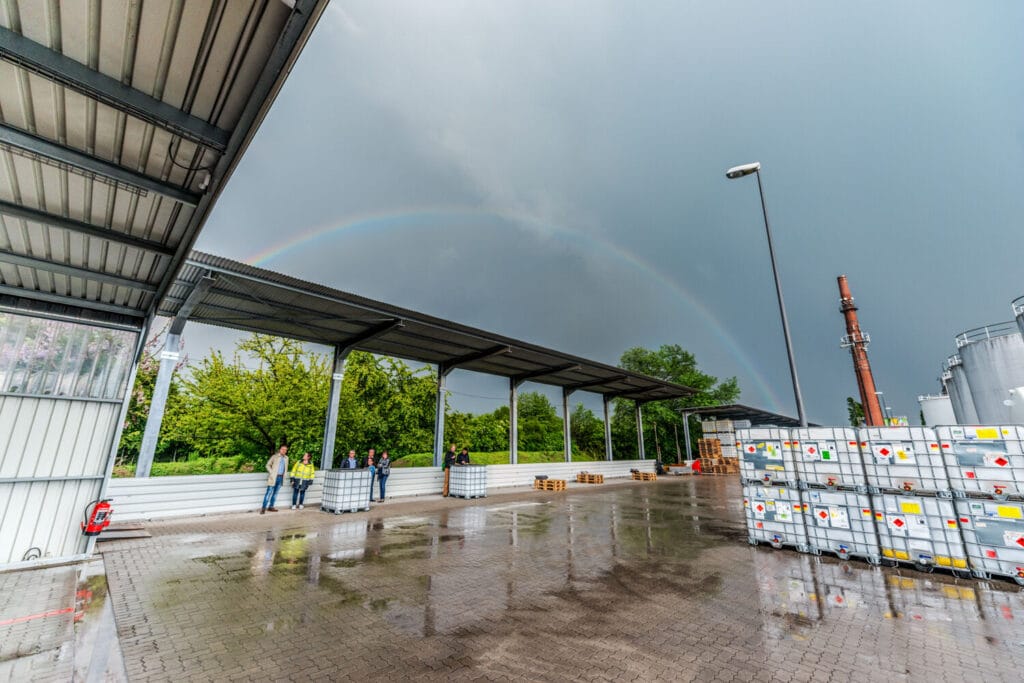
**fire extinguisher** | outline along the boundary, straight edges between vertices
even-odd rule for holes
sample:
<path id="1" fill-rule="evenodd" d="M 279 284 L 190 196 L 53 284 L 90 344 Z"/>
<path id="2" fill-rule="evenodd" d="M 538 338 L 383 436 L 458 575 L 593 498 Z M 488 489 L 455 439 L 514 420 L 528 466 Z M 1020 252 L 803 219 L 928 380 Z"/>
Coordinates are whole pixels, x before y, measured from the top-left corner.
<path id="1" fill-rule="evenodd" d="M 97 536 L 110 524 L 112 512 L 112 508 L 110 504 L 110 499 L 97 500 L 88 503 L 84 511 L 84 520 L 81 525 L 82 531 L 85 536 Z"/>

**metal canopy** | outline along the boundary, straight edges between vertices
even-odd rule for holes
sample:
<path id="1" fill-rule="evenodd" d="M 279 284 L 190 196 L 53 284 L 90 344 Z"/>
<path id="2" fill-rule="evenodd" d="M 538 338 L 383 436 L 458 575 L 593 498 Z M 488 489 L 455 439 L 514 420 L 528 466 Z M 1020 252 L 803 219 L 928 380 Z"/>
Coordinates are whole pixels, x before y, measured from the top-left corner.
<path id="1" fill-rule="evenodd" d="M 36 0 L 13 0 L 0 5 L 0 307 L 35 310 L 113 324 L 142 326 L 172 282 L 216 199 L 287 75 L 328 0 L 232 0 L 228 2 L 43 3 Z"/>
<path id="2" fill-rule="evenodd" d="M 161 304 L 158 314 L 174 318 L 197 284 L 213 278 L 204 294 L 194 304 L 188 319 L 197 322 L 347 348 L 437 365 L 447 370 L 456 368 L 568 388 L 647 401 L 670 399 L 693 394 L 689 388 L 595 362 L 304 281 L 220 257 L 193 251 Z"/>
<path id="3" fill-rule="evenodd" d="M 739 404 L 726 405 L 707 407 L 697 407 L 687 408 L 684 413 L 697 415 L 701 418 L 708 418 L 738 420 L 748 420 L 755 425 L 772 425 L 782 427 L 800 427 L 799 419 L 764 410 Z M 808 426 L 819 426 L 814 423 Z"/>

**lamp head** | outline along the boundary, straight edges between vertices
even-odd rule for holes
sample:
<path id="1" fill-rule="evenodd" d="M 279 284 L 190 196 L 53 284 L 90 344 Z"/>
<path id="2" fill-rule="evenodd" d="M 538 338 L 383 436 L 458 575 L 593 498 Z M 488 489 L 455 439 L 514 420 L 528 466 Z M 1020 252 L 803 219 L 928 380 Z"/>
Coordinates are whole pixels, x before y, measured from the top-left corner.
<path id="1" fill-rule="evenodd" d="M 755 162 L 733 167 L 727 170 L 726 175 L 727 179 L 733 179 L 740 178 L 759 171 L 761 164 L 758 162 Z"/>

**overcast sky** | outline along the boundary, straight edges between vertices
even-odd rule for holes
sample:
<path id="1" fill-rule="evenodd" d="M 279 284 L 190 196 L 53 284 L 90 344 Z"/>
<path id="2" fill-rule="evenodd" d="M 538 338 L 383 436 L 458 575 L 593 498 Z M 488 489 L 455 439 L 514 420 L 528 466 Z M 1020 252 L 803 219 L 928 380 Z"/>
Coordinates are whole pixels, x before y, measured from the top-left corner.
<path id="1" fill-rule="evenodd" d="M 707 373 L 738 377 L 744 403 L 795 414 L 755 178 L 726 181 L 726 167 L 760 160 L 807 412 L 813 422 L 845 423 L 845 397 L 857 393 L 850 357 L 837 343 L 844 332 L 835 277 L 847 273 L 867 332 L 876 382 L 897 413 L 917 417 L 916 395 L 939 392 L 936 377 L 958 331 L 1011 318 L 1010 300 L 1023 293 L 1020 218 L 1024 213 L 1024 3 L 1013 0 L 982 2 L 598 2 L 333 0 L 198 241 L 203 250 L 614 365 L 627 347 L 677 343 L 692 351 Z M 457 373 L 449 383 L 456 408 L 493 409 L 505 399 L 505 381 Z M 228 336 L 195 326 L 185 333 L 193 360 L 212 344 L 231 346 Z"/>

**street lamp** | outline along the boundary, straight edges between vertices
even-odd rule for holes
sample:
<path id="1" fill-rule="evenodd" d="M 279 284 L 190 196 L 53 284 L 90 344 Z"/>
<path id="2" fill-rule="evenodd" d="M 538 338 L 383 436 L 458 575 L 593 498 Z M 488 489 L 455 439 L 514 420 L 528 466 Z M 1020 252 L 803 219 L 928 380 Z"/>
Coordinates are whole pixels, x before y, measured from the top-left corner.
<path id="1" fill-rule="evenodd" d="M 880 391 L 875 391 L 874 394 L 879 397 L 882 405 L 883 410 L 891 426 L 892 420 L 892 414 L 890 409 L 886 402 L 884 396 L 884 392 Z"/>
<path id="2" fill-rule="evenodd" d="M 807 427 L 807 421 L 800 388 L 787 318 L 780 281 L 777 269 L 773 243 L 767 213 L 764 193 L 760 173 L 761 166 L 759 162 L 753 162 L 728 169 L 725 176 L 729 179 L 737 179 L 756 173 L 768 244 L 770 260 L 775 284 L 793 388 L 799 420 L 801 427 Z"/>

